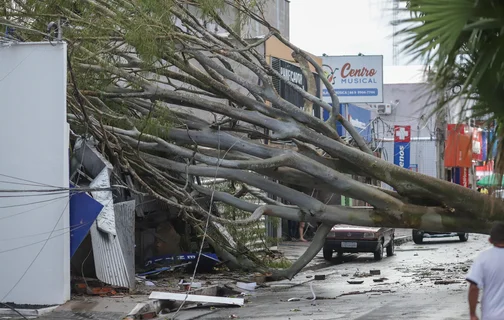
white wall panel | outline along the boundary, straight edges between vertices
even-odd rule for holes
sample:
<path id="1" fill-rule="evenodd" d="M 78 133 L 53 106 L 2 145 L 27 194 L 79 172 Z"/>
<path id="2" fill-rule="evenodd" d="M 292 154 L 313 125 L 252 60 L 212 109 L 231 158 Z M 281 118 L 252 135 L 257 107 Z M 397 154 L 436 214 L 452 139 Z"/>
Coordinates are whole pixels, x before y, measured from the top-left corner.
<path id="1" fill-rule="evenodd" d="M 46 185 L 68 188 L 69 183 L 68 164 L 69 143 L 66 116 L 66 66 L 67 46 L 62 43 L 21 43 L 0 46 L 0 190 L 16 190 L 51 189 Z M 69 199 L 68 192 L 55 194 L 46 192 L 38 192 L 8 193 L 0 192 L 0 301 L 38 305 L 63 303 L 70 298 L 69 213 Z"/>

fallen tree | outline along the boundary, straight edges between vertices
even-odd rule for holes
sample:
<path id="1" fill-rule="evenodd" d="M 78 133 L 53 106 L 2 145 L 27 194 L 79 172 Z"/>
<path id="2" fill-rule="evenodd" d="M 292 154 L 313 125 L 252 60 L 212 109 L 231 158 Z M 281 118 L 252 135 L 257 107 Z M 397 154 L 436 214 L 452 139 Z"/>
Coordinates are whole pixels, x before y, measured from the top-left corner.
<path id="1" fill-rule="evenodd" d="M 146 192 L 167 204 L 180 210 L 180 216 L 208 237 L 209 241 L 231 266 L 254 270 L 265 270 L 253 256 L 244 254 L 232 246 L 217 226 L 228 224 L 249 224 L 266 215 L 297 221 L 322 222 L 312 242 L 304 255 L 287 270 L 273 270 L 276 277 L 293 278 L 322 248 L 325 236 L 336 223 L 424 229 L 436 231 L 458 231 L 486 233 L 492 220 L 504 220 L 504 203 L 466 188 L 401 168 L 376 157 L 351 124 L 338 113 L 339 100 L 321 68 L 311 56 L 284 38 L 261 14 L 261 4 L 256 2 L 219 0 L 191 1 L 142 1 L 120 0 L 43 1 L 13 0 L 0 5 L 3 13 L 0 22 L 10 28 L 9 37 L 22 41 L 57 40 L 59 30 L 69 45 L 68 73 L 69 85 L 68 103 L 69 121 L 74 134 L 96 138 L 103 153 L 116 167 L 120 175 L 128 175 Z M 305 100 L 303 108 L 280 98 L 271 79 L 283 77 L 270 66 L 258 49 L 269 37 L 275 37 L 293 51 L 293 57 L 308 76 L 312 67 L 333 99 L 330 105 L 313 94 L 314 81 L 309 81 L 306 91 L 287 81 Z M 312 193 L 300 192 L 298 186 L 365 201 L 372 207 L 349 207 L 327 204 Z M 211 205 L 215 200 L 251 213 L 244 221 L 221 218 Z M 243 186 L 245 191 L 232 194 L 199 183 L 201 177 L 224 179 Z M 251 21 L 266 27 L 268 32 L 264 37 L 250 40 L 243 38 L 238 30 Z M 393 187 L 396 191 L 385 190 L 353 179 L 352 175 L 382 181 Z M 258 205 L 244 200 L 243 195 L 250 192 L 250 186 L 263 192 L 256 194 L 266 205 Z M 226 24 L 222 17 L 225 10 L 235 10 L 243 20 L 236 21 L 237 26 Z M 330 119 L 326 122 L 312 116 L 313 105 L 330 111 Z M 335 129 L 335 121 L 340 122 L 352 136 L 352 142 L 343 141 Z M 200 196 L 210 200 L 209 206 L 201 205 Z M 45 30 L 51 21 L 56 21 L 54 29 Z M 294 142 L 287 147 L 280 143 L 286 140 Z"/>

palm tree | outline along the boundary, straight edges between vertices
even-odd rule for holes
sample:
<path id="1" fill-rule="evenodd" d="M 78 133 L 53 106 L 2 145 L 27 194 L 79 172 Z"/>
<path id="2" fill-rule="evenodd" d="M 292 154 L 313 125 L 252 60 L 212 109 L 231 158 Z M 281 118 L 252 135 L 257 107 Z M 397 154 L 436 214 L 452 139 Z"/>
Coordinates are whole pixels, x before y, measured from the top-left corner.
<path id="1" fill-rule="evenodd" d="M 440 108 L 445 107 L 453 99 L 460 99 L 464 102 L 463 111 L 471 110 L 473 117 L 485 116 L 497 123 L 496 132 L 496 137 L 499 141 L 496 157 L 496 170 L 504 173 L 504 0 L 400 0 L 406 3 L 406 9 L 411 17 L 401 21 L 404 28 L 398 33 L 404 37 L 403 44 L 405 51 L 415 59 L 421 58 L 434 71 L 431 75 L 431 81 L 436 91 L 453 93 L 450 98 L 439 104 Z"/>

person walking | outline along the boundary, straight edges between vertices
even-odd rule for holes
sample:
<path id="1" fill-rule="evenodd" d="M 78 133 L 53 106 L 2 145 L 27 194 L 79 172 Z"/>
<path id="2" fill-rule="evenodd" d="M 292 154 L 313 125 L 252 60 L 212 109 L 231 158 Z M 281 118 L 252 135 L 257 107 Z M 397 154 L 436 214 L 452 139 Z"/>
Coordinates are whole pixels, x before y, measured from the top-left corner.
<path id="1" fill-rule="evenodd" d="M 504 274 L 503 270 L 504 262 L 504 223 L 498 222 L 491 229 L 489 241 L 493 246 L 489 249 L 479 254 L 470 269 L 466 279 L 470 283 L 469 288 L 468 298 L 471 320 L 479 320 L 476 311 L 480 290 L 484 291 L 481 301 L 481 320 L 500 320 L 504 319 Z"/>

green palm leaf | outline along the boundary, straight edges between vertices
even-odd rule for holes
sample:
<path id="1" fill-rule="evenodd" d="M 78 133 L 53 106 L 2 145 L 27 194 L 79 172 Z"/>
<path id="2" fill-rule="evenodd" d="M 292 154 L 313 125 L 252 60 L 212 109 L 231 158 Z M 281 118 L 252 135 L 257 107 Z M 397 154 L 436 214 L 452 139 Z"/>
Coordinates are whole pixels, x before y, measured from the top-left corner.
<path id="1" fill-rule="evenodd" d="M 474 116 L 481 117 L 485 116 L 500 125 L 497 131 L 497 138 L 502 142 L 498 144 L 497 165 L 496 169 L 500 172 L 504 172 L 504 150 L 504 71 L 504 1 L 498 0 L 404 0 L 407 4 L 407 10 L 411 17 L 400 22 L 405 26 L 398 34 L 404 37 L 402 45 L 405 52 L 415 59 L 421 58 L 434 72 L 430 77 L 430 81 L 435 91 L 439 93 L 453 92 L 453 88 L 459 88 L 459 92 L 440 102 L 437 108 L 446 108 L 448 104 L 456 99 L 463 102 L 462 112 L 470 111 Z"/>

